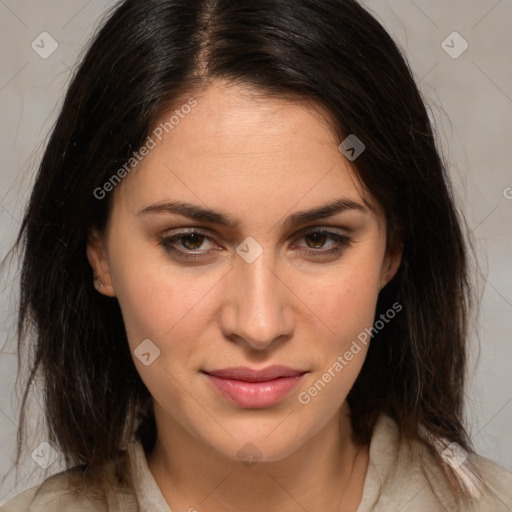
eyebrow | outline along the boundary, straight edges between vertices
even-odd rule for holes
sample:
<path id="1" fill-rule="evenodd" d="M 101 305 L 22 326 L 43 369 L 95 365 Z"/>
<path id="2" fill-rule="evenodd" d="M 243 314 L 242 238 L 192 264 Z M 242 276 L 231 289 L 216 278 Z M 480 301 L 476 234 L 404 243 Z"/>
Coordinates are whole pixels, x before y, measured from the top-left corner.
<path id="1" fill-rule="evenodd" d="M 177 201 L 172 202 L 156 203 L 141 210 L 137 215 L 142 215 L 164 213 L 177 214 L 192 219 L 209 223 L 217 224 L 234 229 L 240 227 L 241 221 L 221 212 L 189 203 Z M 369 209 L 362 204 L 347 198 L 339 198 L 325 205 L 308 210 L 299 211 L 287 217 L 284 223 L 284 227 L 290 227 L 329 217 L 350 210 L 356 210 L 365 213 L 369 213 Z"/>

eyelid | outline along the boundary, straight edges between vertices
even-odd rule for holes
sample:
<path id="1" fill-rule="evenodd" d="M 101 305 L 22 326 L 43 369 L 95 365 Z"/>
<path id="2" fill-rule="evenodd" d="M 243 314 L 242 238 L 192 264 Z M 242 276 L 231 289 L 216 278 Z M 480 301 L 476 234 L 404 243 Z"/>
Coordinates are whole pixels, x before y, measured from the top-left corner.
<path id="1" fill-rule="evenodd" d="M 334 226 L 326 225 L 321 226 L 315 225 L 317 226 L 312 226 L 304 228 L 299 230 L 298 233 L 303 236 L 307 234 L 320 232 L 323 233 L 333 233 L 341 235 L 348 236 L 349 229 Z"/>
<path id="2" fill-rule="evenodd" d="M 204 236 L 209 241 L 213 243 L 217 243 L 210 231 L 197 227 L 185 227 L 183 228 L 176 228 L 171 231 L 165 233 L 159 237 L 159 245 L 162 245 L 167 251 L 178 255 L 178 258 L 193 260 L 195 258 L 200 258 L 205 256 L 214 252 L 212 249 L 208 250 L 199 250 L 195 252 L 190 250 L 178 249 L 170 242 L 176 239 L 192 235 L 197 235 Z"/>
<path id="3" fill-rule="evenodd" d="M 315 257 L 335 255 L 342 252 L 353 243 L 352 238 L 346 234 L 339 233 L 334 226 L 320 226 L 311 226 L 299 230 L 292 236 L 291 240 L 295 241 L 303 238 L 311 234 L 325 234 L 333 243 L 334 247 L 330 249 L 314 249 L 300 246 L 302 252 Z M 176 254 L 178 259 L 189 260 L 198 259 L 209 255 L 217 250 L 197 250 L 197 251 L 178 249 L 173 245 L 172 240 L 196 234 L 204 237 L 211 242 L 216 243 L 215 238 L 211 236 L 211 231 L 196 227 L 190 227 L 188 228 L 176 228 L 171 232 L 162 236 L 159 243 L 169 252 Z"/>
<path id="4" fill-rule="evenodd" d="M 301 239 L 311 234 L 323 234 L 334 243 L 335 248 L 329 249 L 315 249 L 304 247 L 303 249 L 306 253 L 322 255 L 323 254 L 328 254 L 332 252 L 340 251 L 353 243 L 352 237 L 347 234 L 338 232 L 331 226 L 316 226 L 307 228 L 300 231 L 294 240 Z"/>
<path id="5" fill-rule="evenodd" d="M 185 227 L 181 228 L 175 228 L 169 231 L 170 232 L 165 232 L 163 236 L 170 238 L 176 236 L 184 236 L 194 234 L 198 234 L 206 236 L 211 238 L 211 231 L 209 230 L 198 227 Z"/>
<path id="6" fill-rule="evenodd" d="M 292 240 L 313 233 L 323 233 L 327 234 L 331 233 L 347 237 L 349 236 L 350 229 L 326 225 L 322 226 L 317 225 L 311 226 L 297 230 L 290 238 Z M 161 238 L 171 238 L 196 234 L 204 236 L 210 240 L 215 241 L 215 236 L 212 236 L 212 231 L 206 228 L 194 227 L 185 227 L 181 228 L 177 228 L 173 229 L 169 232 L 164 233 Z M 341 233 L 339 230 L 345 231 Z"/>

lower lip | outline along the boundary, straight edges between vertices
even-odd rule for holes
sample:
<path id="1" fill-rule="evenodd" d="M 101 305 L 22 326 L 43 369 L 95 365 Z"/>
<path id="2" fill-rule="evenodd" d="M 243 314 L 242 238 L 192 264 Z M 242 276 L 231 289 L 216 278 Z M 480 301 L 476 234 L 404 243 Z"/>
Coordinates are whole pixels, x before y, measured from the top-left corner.
<path id="1" fill-rule="evenodd" d="M 297 387 L 302 378 L 305 374 L 293 377 L 282 377 L 270 381 L 260 382 L 248 382 L 218 377 L 206 374 L 210 381 L 224 398 L 241 407 L 248 408 L 263 408 L 270 407 L 278 403 L 286 397 L 293 389 Z"/>

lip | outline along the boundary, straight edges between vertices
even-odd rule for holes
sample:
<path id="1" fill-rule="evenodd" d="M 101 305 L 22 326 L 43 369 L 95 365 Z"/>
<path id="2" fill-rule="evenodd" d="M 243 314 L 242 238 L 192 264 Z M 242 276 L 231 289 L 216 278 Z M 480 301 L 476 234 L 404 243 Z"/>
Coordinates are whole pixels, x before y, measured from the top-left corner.
<path id="1" fill-rule="evenodd" d="M 270 407 L 280 402 L 298 385 L 307 371 L 294 369 L 284 366 L 277 365 L 258 370 L 245 367 L 228 368 L 219 370 L 202 371 L 214 387 L 225 399 L 243 408 L 261 408 Z"/>

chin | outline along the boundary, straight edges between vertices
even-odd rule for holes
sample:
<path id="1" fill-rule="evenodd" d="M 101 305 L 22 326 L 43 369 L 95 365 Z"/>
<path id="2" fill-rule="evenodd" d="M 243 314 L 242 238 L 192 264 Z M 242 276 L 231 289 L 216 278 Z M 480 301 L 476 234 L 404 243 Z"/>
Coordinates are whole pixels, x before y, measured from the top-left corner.
<path id="1" fill-rule="evenodd" d="M 203 439 L 204 442 L 224 457 L 231 460 L 245 462 L 248 466 L 256 462 L 272 462 L 284 459 L 299 449 L 309 436 L 304 431 L 298 432 L 289 425 L 285 429 L 278 425 L 283 419 L 270 425 L 267 420 L 260 427 L 256 419 L 252 418 L 249 422 L 243 425 L 225 424 L 224 427 L 232 436 L 226 435 L 216 439 Z"/>

